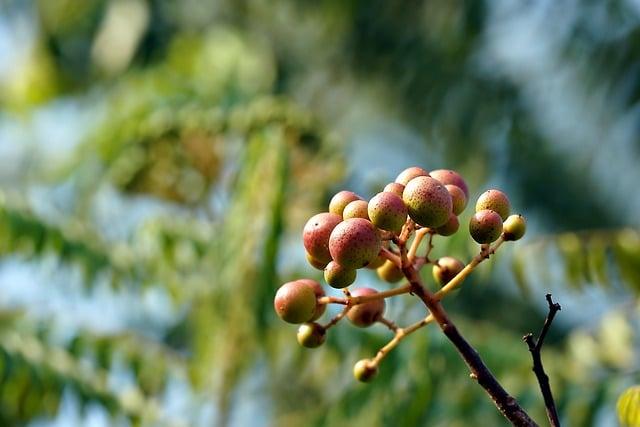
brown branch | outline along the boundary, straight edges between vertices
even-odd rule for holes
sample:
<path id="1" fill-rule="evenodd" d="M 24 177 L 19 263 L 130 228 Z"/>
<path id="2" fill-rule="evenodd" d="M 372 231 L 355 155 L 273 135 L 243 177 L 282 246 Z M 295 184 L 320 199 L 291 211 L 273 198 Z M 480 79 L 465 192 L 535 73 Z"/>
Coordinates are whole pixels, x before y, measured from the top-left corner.
<path id="1" fill-rule="evenodd" d="M 560 304 L 553 302 L 551 294 L 546 294 L 546 299 L 548 303 L 549 312 L 545 321 L 542 329 L 537 340 L 534 340 L 532 332 L 523 337 L 533 358 L 533 367 L 532 369 L 536 376 L 544 399 L 546 411 L 551 427 L 559 427 L 560 424 L 554 400 L 549 382 L 549 378 L 544 369 L 541 357 L 541 349 L 546 335 L 557 312 L 561 310 Z"/>

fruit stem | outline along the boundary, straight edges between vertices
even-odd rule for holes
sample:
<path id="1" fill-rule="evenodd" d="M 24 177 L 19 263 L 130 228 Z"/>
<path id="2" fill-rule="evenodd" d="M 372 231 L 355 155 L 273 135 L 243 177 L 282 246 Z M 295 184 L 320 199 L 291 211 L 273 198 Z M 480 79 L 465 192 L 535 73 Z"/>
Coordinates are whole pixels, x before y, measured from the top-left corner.
<path id="1" fill-rule="evenodd" d="M 430 233 L 431 230 L 428 228 L 420 228 L 415 232 L 415 236 L 413 241 L 409 249 L 408 254 L 409 261 L 413 263 L 420 245 L 425 235 Z M 430 241 L 431 244 L 431 238 Z"/>
<path id="2" fill-rule="evenodd" d="M 387 298 L 411 292 L 411 284 L 407 284 L 397 288 L 368 295 L 352 296 L 347 296 L 344 298 L 328 296 L 322 297 L 317 300 L 318 304 L 325 304 L 332 303 L 351 306 L 362 304 L 368 302 Z"/>
<path id="3" fill-rule="evenodd" d="M 383 347 L 379 350 L 375 357 L 372 360 L 372 365 L 377 366 L 384 358 L 388 353 L 392 350 L 407 336 L 426 325 L 433 321 L 433 315 L 429 315 L 421 320 L 411 325 L 404 328 L 399 328 L 396 326 L 394 337 Z M 381 322 L 386 319 L 380 319 Z"/>
<path id="4" fill-rule="evenodd" d="M 326 324 L 322 326 L 325 330 L 325 331 L 334 326 L 345 316 L 351 308 L 353 306 L 349 305 L 346 305 L 340 313 L 339 313 L 335 316 Z"/>

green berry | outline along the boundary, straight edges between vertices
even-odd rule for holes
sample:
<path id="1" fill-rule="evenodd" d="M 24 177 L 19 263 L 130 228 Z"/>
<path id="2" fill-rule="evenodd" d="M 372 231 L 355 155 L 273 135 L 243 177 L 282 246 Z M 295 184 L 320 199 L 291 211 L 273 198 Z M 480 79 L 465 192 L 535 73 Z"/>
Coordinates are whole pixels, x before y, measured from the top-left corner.
<path id="1" fill-rule="evenodd" d="M 460 188 L 464 193 L 467 199 L 469 198 L 469 192 L 468 187 L 465 181 L 460 174 L 455 171 L 446 169 L 433 170 L 429 175 L 440 182 L 444 185 L 454 185 Z"/>
<path id="2" fill-rule="evenodd" d="M 309 255 L 320 263 L 328 263 L 331 259 L 329 248 L 329 240 L 331 233 L 336 226 L 343 221 L 340 215 L 325 212 L 314 215 L 306 223 L 303 230 L 303 243 L 306 250 Z"/>
<path id="3" fill-rule="evenodd" d="M 436 231 L 439 235 L 444 236 L 450 236 L 454 234 L 458 231 L 459 227 L 459 221 L 457 216 L 453 213 L 451 213 L 448 222 L 443 225 L 437 228 L 436 227 Z"/>
<path id="4" fill-rule="evenodd" d="M 510 213 L 510 202 L 506 194 L 499 190 L 491 189 L 480 195 L 477 201 L 475 208 L 476 212 L 489 209 L 494 211 L 499 214 L 502 220 L 506 220 Z"/>
<path id="5" fill-rule="evenodd" d="M 305 251 L 306 258 L 308 263 L 313 267 L 319 270 L 324 270 L 324 269 L 328 263 L 326 262 L 322 262 L 316 259 L 311 255 L 307 252 Z"/>
<path id="6" fill-rule="evenodd" d="M 390 283 L 395 283 L 399 281 L 405 277 L 401 269 L 398 268 L 395 263 L 389 260 L 386 260 L 383 265 L 376 270 L 377 274 L 383 281 Z"/>
<path id="7" fill-rule="evenodd" d="M 293 281 L 283 284 L 277 291 L 274 301 L 274 307 L 277 314 L 280 318 L 289 323 L 302 323 L 310 321 L 316 313 L 316 297 L 312 287 L 299 281 Z"/>
<path id="8" fill-rule="evenodd" d="M 382 266 L 387 260 L 386 256 L 380 255 L 379 256 L 369 263 L 366 268 L 374 270 Z"/>
<path id="9" fill-rule="evenodd" d="M 350 191 L 343 190 L 335 194 L 330 201 L 329 206 L 329 212 L 342 216 L 344 208 L 351 202 L 357 200 L 361 200 L 362 198 L 356 194 Z"/>
<path id="10" fill-rule="evenodd" d="M 432 272 L 435 281 L 441 286 L 445 285 L 455 277 L 458 273 L 464 269 L 464 264 L 459 260 L 455 258 L 446 256 L 441 258 L 437 260 L 433 267 Z"/>
<path id="11" fill-rule="evenodd" d="M 369 221 L 361 218 L 352 218 L 344 221 L 336 226 L 332 232 L 329 239 L 329 249 L 332 259 L 345 268 L 350 269 L 358 269 L 366 266 L 380 255 L 381 241 L 377 228 Z"/>
<path id="12" fill-rule="evenodd" d="M 453 184 L 448 184 L 444 186 L 448 191 L 452 199 L 452 210 L 455 215 L 460 215 L 464 210 L 466 206 L 468 201 L 467 197 L 461 188 Z"/>
<path id="13" fill-rule="evenodd" d="M 368 203 L 363 200 L 355 200 L 348 203 L 345 207 L 342 215 L 344 220 L 352 218 L 360 218 L 369 219 L 368 212 Z"/>
<path id="14" fill-rule="evenodd" d="M 311 279 L 298 279 L 297 281 L 305 284 L 312 288 L 316 298 L 316 300 L 326 295 L 322 286 L 318 281 Z M 310 320 L 315 320 L 319 318 L 325 312 L 326 308 L 326 304 L 320 304 L 316 303 L 316 308 L 315 312 L 313 316 Z"/>
<path id="15" fill-rule="evenodd" d="M 355 364 L 353 370 L 354 377 L 359 381 L 364 382 L 369 382 L 377 375 L 378 369 L 377 365 L 374 364 L 372 360 L 368 359 L 362 359 Z"/>
<path id="16" fill-rule="evenodd" d="M 516 215 L 510 215 L 504 222 L 503 227 L 503 231 L 504 239 L 508 241 L 513 241 L 518 240 L 523 237 L 526 231 L 526 219 L 521 215 L 514 214 Z"/>
<path id="17" fill-rule="evenodd" d="M 403 199 L 408 209 L 409 216 L 418 224 L 425 227 L 436 228 L 443 225 L 447 222 L 452 211 L 452 199 L 444 185 L 432 178 L 427 176 L 418 176 L 410 181 L 405 187 L 403 194 Z"/>
<path id="18" fill-rule="evenodd" d="M 403 193 L 404 189 L 404 185 L 396 182 L 394 182 L 386 185 L 383 190 L 385 192 L 389 192 L 394 193 L 401 197 Z"/>
<path id="19" fill-rule="evenodd" d="M 416 177 L 421 176 L 428 176 L 429 172 L 422 168 L 415 166 L 414 167 L 410 167 L 404 170 L 399 174 L 395 180 L 395 182 L 406 186 L 409 181 Z"/>
<path id="20" fill-rule="evenodd" d="M 380 229 L 393 232 L 400 232 L 406 221 L 408 212 L 402 198 L 395 193 L 387 192 L 381 192 L 374 196 L 368 203 L 368 214 L 373 224 Z"/>
<path id="21" fill-rule="evenodd" d="M 503 224 L 500 215 L 494 211 L 490 210 L 482 210 L 475 213 L 470 220 L 469 225 L 469 230 L 472 237 L 475 241 L 481 244 L 491 243 L 499 238 L 502 232 Z"/>
<path id="22" fill-rule="evenodd" d="M 314 348 L 318 347 L 323 344 L 326 338 L 326 329 L 317 323 L 313 322 L 314 323 L 305 323 L 300 326 L 297 333 L 297 340 L 300 345 L 307 348 Z"/>
<path id="23" fill-rule="evenodd" d="M 324 276 L 325 280 L 328 284 L 334 288 L 339 289 L 345 288 L 350 285 L 356 280 L 357 272 L 355 269 L 348 269 L 343 267 L 335 261 L 331 261 L 324 270 Z"/>
<path id="24" fill-rule="evenodd" d="M 359 327 L 366 327 L 370 326 L 380 319 L 384 313 L 385 307 L 385 303 L 384 299 L 380 299 L 353 306 L 347 313 L 347 316 L 351 323 Z M 364 288 L 357 288 L 351 292 L 351 296 L 356 296 L 373 295 L 378 293 L 375 289 L 363 287 Z"/>

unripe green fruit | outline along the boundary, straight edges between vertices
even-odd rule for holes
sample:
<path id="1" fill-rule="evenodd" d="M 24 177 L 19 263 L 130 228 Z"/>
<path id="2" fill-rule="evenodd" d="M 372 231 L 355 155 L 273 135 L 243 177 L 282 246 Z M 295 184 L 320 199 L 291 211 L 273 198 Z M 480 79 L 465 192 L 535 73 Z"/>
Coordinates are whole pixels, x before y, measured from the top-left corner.
<path id="1" fill-rule="evenodd" d="M 399 174 L 395 180 L 395 182 L 406 186 L 409 181 L 416 177 L 421 176 L 428 176 L 429 172 L 422 168 L 415 166 L 414 167 L 410 167 L 404 170 Z"/>
<path id="2" fill-rule="evenodd" d="M 461 188 L 453 184 L 448 184 L 444 186 L 448 191 L 452 199 L 452 210 L 455 215 L 460 215 L 464 210 L 466 206 L 468 201 L 467 197 Z"/>
<path id="3" fill-rule="evenodd" d="M 342 216 L 344 208 L 351 202 L 357 200 L 362 200 L 362 198 L 356 194 L 350 191 L 343 190 L 335 194 L 330 201 L 329 206 L 329 212 Z"/>
<path id="4" fill-rule="evenodd" d="M 375 270 L 383 265 L 387 260 L 386 256 L 380 255 L 377 257 L 366 266 L 367 269 L 370 269 Z"/>
<path id="5" fill-rule="evenodd" d="M 376 270 L 377 273 L 380 279 L 389 283 L 394 283 L 399 281 L 405 277 L 403 272 L 396 265 L 396 264 L 389 260 L 386 260 L 383 265 Z"/>
<path id="6" fill-rule="evenodd" d="M 362 359 L 355 364 L 353 370 L 353 374 L 355 378 L 359 381 L 364 382 L 369 382 L 377 375 L 378 371 L 378 367 L 369 359 Z"/>
<path id="7" fill-rule="evenodd" d="M 320 263 L 328 263 L 331 259 L 329 248 L 329 240 L 331 233 L 336 226 L 343 221 L 340 215 L 325 212 L 314 215 L 306 223 L 303 230 L 303 243 L 306 250 L 309 255 Z"/>
<path id="8" fill-rule="evenodd" d="M 436 228 L 442 226 L 447 222 L 452 211 L 452 200 L 450 195 L 446 188 L 439 181 L 427 176 L 418 176 L 410 181 L 405 187 L 403 194 L 403 199 L 408 209 L 409 216 L 418 224 L 425 227 Z"/>
<path id="9" fill-rule="evenodd" d="M 314 323 L 305 323 L 300 326 L 297 333 L 297 340 L 300 345 L 307 348 L 314 348 L 318 347 L 324 343 L 326 338 L 326 329 L 317 323 L 313 322 Z"/>
<path id="10" fill-rule="evenodd" d="M 322 262 L 316 259 L 307 252 L 305 250 L 306 259 L 309 264 L 313 267 L 319 270 L 324 270 L 324 269 L 328 263 L 326 262 Z"/>
<path id="11" fill-rule="evenodd" d="M 436 231 L 439 235 L 444 236 L 450 236 L 454 234 L 458 231 L 459 227 L 459 221 L 457 216 L 453 213 L 451 213 L 448 222 L 443 225 L 437 228 L 436 227 Z"/>
<path id="12" fill-rule="evenodd" d="M 516 215 L 510 215 L 504 222 L 503 227 L 503 231 L 504 239 L 508 241 L 513 241 L 518 240 L 523 237 L 526 231 L 526 219 L 521 215 L 514 214 Z"/>
<path id="13" fill-rule="evenodd" d="M 360 218 L 369 219 L 368 212 L 368 203 L 363 200 L 354 200 L 346 205 L 343 211 L 342 215 L 344 220 L 352 218 Z"/>
<path id="14" fill-rule="evenodd" d="M 455 277 L 458 273 L 464 269 L 464 264 L 459 260 L 455 258 L 446 256 L 441 258 L 437 260 L 433 267 L 432 272 L 435 281 L 441 286 L 445 285 Z"/>
<path id="15" fill-rule="evenodd" d="M 347 313 L 347 316 L 351 323 L 359 327 L 366 327 L 370 326 L 380 319 L 384 313 L 385 307 L 385 303 L 384 299 L 380 299 L 353 306 Z M 351 292 L 351 296 L 356 296 L 373 295 L 378 293 L 375 289 L 363 287 L 364 288 L 357 288 Z"/>
<path id="16" fill-rule="evenodd" d="M 360 218 L 351 218 L 337 225 L 330 235 L 329 244 L 329 250 L 332 257 L 336 262 L 345 268 L 350 269 L 356 269 L 364 267 L 374 260 L 379 254 L 381 246 L 381 240 L 377 229 L 370 221 Z"/>
<path id="17" fill-rule="evenodd" d="M 461 175 L 455 171 L 446 169 L 433 170 L 429 175 L 440 182 L 444 185 L 454 185 L 460 188 L 464 193 L 468 201 L 469 196 L 469 192 L 468 187 L 465 181 Z"/>
<path id="18" fill-rule="evenodd" d="M 401 197 L 394 193 L 388 192 L 381 192 L 374 196 L 368 203 L 368 214 L 373 224 L 380 229 L 393 232 L 400 232 L 407 219 L 408 210 Z"/>
<path id="19" fill-rule="evenodd" d="M 500 215 L 494 211 L 490 210 L 482 210 L 475 213 L 471 218 L 469 224 L 469 230 L 472 237 L 475 241 L 481 244 L 491 243 L 498 239 L 502 233 L 503 224 Z"/>
<path id="20" fill-rule="evenodd" d="M 332 260 L 326 267 L 324 271 L 324 276 L 325 280 L 328 284 L 334 288 L 339 289 L 345 288 L 350 285 L 356 280 L 357 272 L 355 269 L 349 269 L 345 268 L 336 262 Z"/>
<path id="21" fill-rule="evenodd" d="M 475 208 L 476 212 L 489 209 L 499 214 L 503 222 L 510 215 L 510 202 L 506 194 L 499 190 L 491 189 L 480 195 L 477 201 Z"/>
<path id="22" fill-rule="evenodd" d="M 396 182 L 394 182 L 386 185 L 383 190 L 385 192 L 390 192 L 396 194 L 401 197 L 403 193 L 404 189 L 404 185 Z"/>
<path id="23" fill-rule="evenodd" d="M 315 320 L 319 318 L 325 312 L 326 308 L 326 304 L 318 304 L 317 301 L 320 298 L 326 295 L 324 290 L 322 286 L 318 281 L 311 279 L 298 279 L 297 281 L 307 285 L 312 288 L 316 298 L 316 309 L 313 316 L 310 320 Z"/>
<path id="24" fill-rule="evenodd" d="M 312 288 L 308 284 L 297 281 L 284 283 L 277 291 L 274 301 L 274 307 L 278 316 L 286 322 L 296 324 L 310 321 L 316 313 L 316 307 L 317 303 L 315 294 Z"/>

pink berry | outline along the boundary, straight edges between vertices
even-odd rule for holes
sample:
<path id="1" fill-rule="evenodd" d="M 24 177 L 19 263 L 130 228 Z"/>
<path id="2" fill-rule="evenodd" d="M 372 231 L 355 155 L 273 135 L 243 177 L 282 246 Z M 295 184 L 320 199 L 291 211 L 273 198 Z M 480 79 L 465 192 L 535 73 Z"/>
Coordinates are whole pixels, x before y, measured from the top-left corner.
<path id="1" fill-rule="evenodd" d="M 510 202 L 506 194 L 500 190 L 492 189 L 486 191 L 480 195 L 475 206 L 476 212 L 489 209 L 499 214 L 502 220 L 506 220 L 510 213 Z"/>
<path id="2" fill-rule="evenodd" d="M 368 212 L 368 203 L 363 200 L 354 200 L 346 205 L 343 211 L 342 215 L 344 220 L 352 218 L 360 218 L 369 219 Z"/>
<path id="3" fill-rule="evenodd" d="M 427 176 L 418 176 L 410 181 L 405 187 L 403 194 L 403 199 L 408 209 L 409 216 L 418 224 L 425 227 L 436 228 L 442 226 L 447 222 L 452 211 L 452 200 L 450 195 L 446 188 L 439 181 Z"/>
<path id="4" fill-rule="evenodd" d="M 274 307 L 277 314 L 280 318 L 289 323 L 302 323 L 310 321 L 316 313 L 316 307 L 317 303 L 315 294 L 312 288 L 307 284 L 297 281 L 284 283 L 277 291 L 274 301 Z"/>
<path id="5" fill-rule="evenodd" d="M 406 221 L 408 212 L 406 206 L 401 197 L 394 193 L 388 192 L 381 192 L 374 196 L 368 203 L 368 214 L 373 224 L 380 229 L 393 232 L 400 232 Z"/>
<path id="6" fill-rule="evenodd" d="M 422 168 L 416 166 L 410 167 L 402 171 L 396 178 L 395 182 L 406 186 L 407 183 L 414 178 L 420 176 L 428 176 L 429 172 Z"/>
<path id="7" fill-rule="evenodd" d="M 381 240 L 377 229 L 370 221 L 360 218 L 351 218 L 342 222 L 335 227 L 330 236 L 329 243 L 329 249 L 332 259 L 346 269 L 356 269 L 364 267 L 377 258 L 381 247 Z"/>
<path id="8" fill-rule="evenodd" d="M 467 197 L 461 188 L 453 184 L 448 184 L 444 186 L 448 191 L 452 199 L 452 210 L 455 215 L 460 215 L 464 210 L 466 206 L 468 201 Z"/>
<path id="9" fill-rule="evenodd" d="M 444 185 L 454 185 L 460 188 L 464 193 L 467 199 L 469 198 L 469 192 L 468 187 L 465 181 L 459 173 L 455 171 L 446 169 L 438 169 L 440 170 L 431 171 L 429 175 L 440 182 Z"/>
<path id="10" fill-rule="evenodd" d="M 499 214 L 491 210 L 482 210 L 475 213 L 471 218 L 469 224 L 469 230 L 472 237 L 475 241 L 481 244 L 485 244 L 490 243 L 498 239 L 502 233 L 503 223 Z"/>
<path id="11" fill-rule="evenodd" d="M 347 316 L 350 321 L 356 326 L 361 327 L 366 327 L 370 326 L 380 319 L 383 316 L 385 308 L 385 303 L 384 299 L 378 299 L 354 306 L 348 311 Z M 378 293 L 375 289 L 364 287 L 355 289 L 351 293 L 352 296 L 357 296 L 374 295 Z"/>
<path id="12" fill-rule="evenodd" d="M 350 191 L 343 190 L 335 194 L 330 201 L 329 206 L 329 212 L 342 216 L 345 206 L 351 202 L 357 200 L 361 200 L 362 198 L 356 194 Z"/>
<path id="13" fill-rule="evenodd" d="M 332 261 L 329 249 L 329 240 L 332 230 L 343 220 L 340 215 L 325 212 L 314 215 L 308 221 L 304 227 L 303 232 L 303 243 L 306 250 L 309 255 L 320 263 Z"/>

